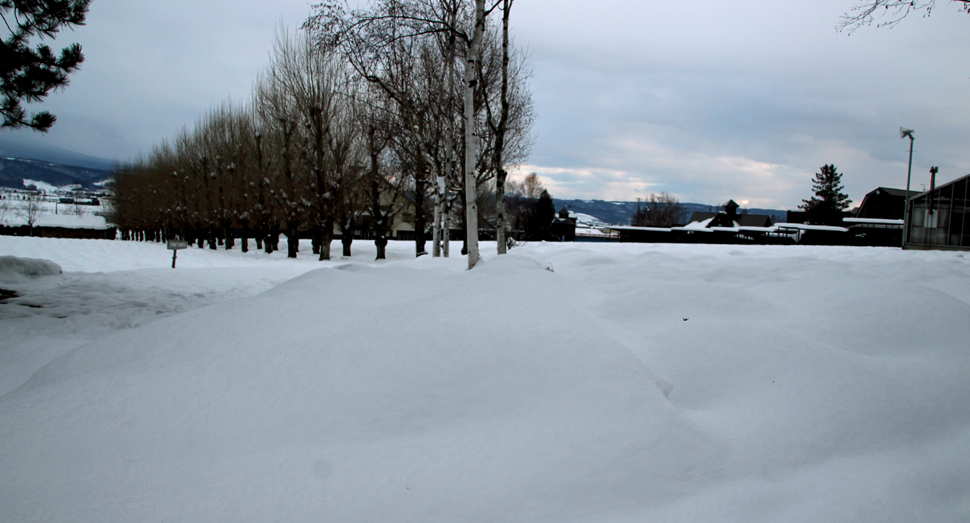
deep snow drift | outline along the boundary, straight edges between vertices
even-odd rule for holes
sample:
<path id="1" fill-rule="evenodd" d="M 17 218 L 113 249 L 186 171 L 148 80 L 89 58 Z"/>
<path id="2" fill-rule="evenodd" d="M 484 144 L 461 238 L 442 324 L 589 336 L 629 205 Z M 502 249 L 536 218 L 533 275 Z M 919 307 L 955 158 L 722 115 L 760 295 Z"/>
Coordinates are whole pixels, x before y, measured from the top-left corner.
<path id="1" fill-rule="evenodd" d="M 465 272 L 465 259 L 412 259 L 413 244 L 391 244 L 388 261 L 372 263 L 373 247 L 356 241 L 354 258 L 314 262 L 306 244 L 298 261 L 272 255 L 192 249 L 179 252 L 178 269 L 170 270 L 171 254 L 160 244 L 0 237 L 0 254 L 53 261 L 65 272 L 15 277 L 0 263 L 0 287 L 21 294 L 0 304 L 0 520 L 13 521 L 965 521 L 970 518 L 970 260 L 963 253 L 822 247 L 767 247 L 601 244 L 529 244 Z"/>

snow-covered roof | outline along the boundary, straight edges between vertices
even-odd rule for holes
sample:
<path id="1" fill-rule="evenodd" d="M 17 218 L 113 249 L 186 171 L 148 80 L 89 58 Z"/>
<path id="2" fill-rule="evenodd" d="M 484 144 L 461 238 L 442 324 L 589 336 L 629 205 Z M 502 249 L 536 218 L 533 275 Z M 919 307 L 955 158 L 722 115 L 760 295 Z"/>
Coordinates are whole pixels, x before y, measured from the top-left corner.
<path id="1" fill-rule="evenodd" d="M 779 223 L 773 226 L 780 230 L 783 229 L 794 229 L 806 231 L 809 230 L 820 231 L 843 232 L 848 232 L 848 229 L 844 227 L 832 226 L 816 225 L 796 223 Z"/>
<path id="2" fill-rule="evenodd" d="M 606 228 L 607 230 L 620 231 L 626 230 L 627 231 L 639 231 L 662 232 L 670 232 L 672 228 L 654 227 L 626 226 L 610 226 Z"/>
<path id="3" fill-rule="evenodd" d="M 901 219 L 889 219 L 867 218 L 843 218 L 843 222 L 847 223 L 868 224 L 878 224 L 897 225 L 901 226 L 904 225 L 904 221 Z"/>
<path id="4" fill-rule="evenodd" d="M 610 236 L 609 229 L 610 228 L 577 227 L 575 232 L 576 236 Z"/>
<path id="5" fill-rule="evenodd" d="M 64 214 L 43 214 L 37 218 L 36 227 L 56 227 L 74 229 L 84 229 L 107 230 L 108 226 L 104 217 L 93 215 L 85 215 L 81 216 Z"/>
<path id="6" fill-rule="evenodd" d="M 674 229 L 681 230 L 706 230 L 711 222 L 715 219 L 716 215 L 715 217 L 708 218 L 700 221 L 695 221 L 687 224 L 683 227 L 676 228 Z"/>

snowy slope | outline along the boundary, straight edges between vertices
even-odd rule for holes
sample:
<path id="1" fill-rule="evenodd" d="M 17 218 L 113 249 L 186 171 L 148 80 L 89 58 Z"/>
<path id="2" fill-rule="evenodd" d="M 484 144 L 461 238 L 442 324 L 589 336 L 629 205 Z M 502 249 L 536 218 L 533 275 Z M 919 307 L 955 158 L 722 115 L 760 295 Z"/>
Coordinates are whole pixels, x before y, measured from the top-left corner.
<path id="1" fill-rule="evenodd" d="M 23 294 L 0 305 L 1 357 L 28 352 L 36 336 L 71 347 L 8 378 L 0 404 L 0 520 L 62 521 L 965 521 L 970 515 L 970 391 L 965 378 L 970 368 L 970 261 L 960 253 L 841 248 L 619 244 L 530 244 L 467 272 L 462 259 L 411 259 L 413 244 L 391 243 L 389 262 L 371 262 L 373 248 L 356 241 L 354 258 L 322 263 L 273 255 L 191 249 L 179 252 L 179 269 L 167 269 L 170 253 L 158 244 L 0 238 L 0 254 L 52 259 L 65 273 L 25 278 L 0 276 L 0 286 Z"/>

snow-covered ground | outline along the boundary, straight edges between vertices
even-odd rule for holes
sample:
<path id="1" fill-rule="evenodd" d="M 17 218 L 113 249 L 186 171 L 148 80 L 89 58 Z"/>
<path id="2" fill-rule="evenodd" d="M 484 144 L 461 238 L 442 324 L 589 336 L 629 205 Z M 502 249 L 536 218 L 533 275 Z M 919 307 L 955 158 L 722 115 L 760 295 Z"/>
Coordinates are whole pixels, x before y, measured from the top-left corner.
<path id="1" fill-rule="evenodd" d="M 171 270 L 171 253 L 161 244 L 0 237 L 0 264 L 0 287 L 21 294 L 0 303 L 0 521 L 201 521 L 832 522 L 966 522 L 970 515 L 970 254 L 845 247 L 529 243 L 466 272 L 464 259 L 413 258 L 413 243 L 391 243 L 388 261 L 374 262 L 371 242 L 354 242 L 354 258 L 315 262 L 306 243 L 298 261 L 257 252 L 184 250 Z M 27 261 L 21 259 L 48 259 L 64 269 Z"/>
<path id="2" fill-rule="evenodd" d="M 42 227 L 81 228 L 103 230 L 108 228 L 107 222 L 103 215 L 105 210 L 102 206 L 59 204 L 54 201 L 53 199 L 36 202 L 37 210 L 35 226 Z M 23 210 L 25 203 L 17 194 L 7 193 L 6 198 L 0 201 L 0 225 L 14 226 L 14 227 L 27 225 L 28 221 Z"/>
<path id="3" fill-rule="evenodd" d="M 576 219 L 577 226 L 589 228 L 601 228 L 609 226 L 609 225 L 596 217 L 588 214 L 569 211 L 570 217 Z"/>

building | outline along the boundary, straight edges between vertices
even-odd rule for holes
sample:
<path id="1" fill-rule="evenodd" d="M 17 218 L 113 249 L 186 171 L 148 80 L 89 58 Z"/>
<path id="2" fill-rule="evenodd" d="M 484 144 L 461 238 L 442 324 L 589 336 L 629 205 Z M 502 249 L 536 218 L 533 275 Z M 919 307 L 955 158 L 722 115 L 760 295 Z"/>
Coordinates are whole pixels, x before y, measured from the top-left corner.
<path id="1" fill-rule="evenodd" d="M 738 214 L 739 205 L 732 200 L 724 205 L 724 212 L 694 212 L 686 226 L 665 228 L 653 227 L 615 226 L 608 228 L 618 233 L 621 242 L 693 243 L 786 243 L 794 241 L 787 235 L 779 235 L 772 223 L 770 216 L 755 214 Z"/>
<path id="2" fill-rule="evenodd" d="M 906 203 L 907 191 L 903 189 L 880 187 L 866 194 L 854 215 L 855 218 L 892 220 L 902 220 Z M 909 197 L 914 197 L 918 195 L 919 191 L 909 191 Z"/>
<path id="3" fill-rule="evenodd" d="M 710 220 L 705 226 L 709 228 L 720 227 L 770 227 L 772 224 L 771 217 L 766 215 L 738 213 L 739 205 L 731 200 L 724 205 L 724 211 L 716 213 L 710 212 L 694 212 L 687 223 L 699 223 Z"/>
<path id="4" fill-rule="evenodd" d="M 910 199 L 910 215 L 907 227 L 907 240 L 903 248 L 910 249 L 955 249 L 970 250 L 970 199 L 968 193 L 968 185 L 970 185 L 970 174 L 918 195 Z"/>
<path id="5" fill-rule="evenodd" d="M 33 227 L 20 223 L 9 225 L 0 225 L 0 235 L 19 236 L 30 236 L 48 238 L 87 239 L 106 239 L 111 240 L 115 239 L 117 231 L 115 227 L 108 225 L 104 217 L 90 214 L 83 216 L 45 213 L 37 217 Z"/>
<path id="6" fill-rule="evenodd" d="M 570 216 L 569 210 L 564 206 L 553 220 L 550 226 L 550 231 L 552 236 L 560 241 L 573 242 L 576 238 L 576 227 L 577 219 Z"/>

